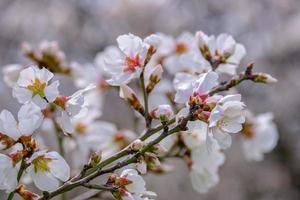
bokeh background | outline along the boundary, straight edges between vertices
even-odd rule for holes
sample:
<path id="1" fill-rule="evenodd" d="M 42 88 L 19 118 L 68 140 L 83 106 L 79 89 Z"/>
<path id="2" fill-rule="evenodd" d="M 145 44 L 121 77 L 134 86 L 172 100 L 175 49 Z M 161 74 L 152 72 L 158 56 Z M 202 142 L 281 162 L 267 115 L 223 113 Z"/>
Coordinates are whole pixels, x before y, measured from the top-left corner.
<path id="1" fill-rule="evenodd" d="M 198 194 L 191 189 L 187 171 L 181 162 L 176 163 L 177 169 L 169 175 L 147 177 L 148 189 L 158 193 L 158 199 L 165 200 L 171 199 L 178 200 L 184 199 L 193 200 L 201 199 L 206 200 L 218 199 L 227 200 L 285 200 L 289 199 L 294 200 L 300 199 L 300 28 L 300 0 L 294 0 L 125 0 L 71 0 L 67 1 L 55 0 L 0 0 L 0 66 L 13 63 L 29 64 L 30 62 L 23 57 L 20 48 L 22 42 L 26 41 L 35 45 L 44 40 L 57 40 L 66 53 L 68 60 L 74 60 L 82 63 L 93 62 L 94 56 L 107 45 L 115 43 L 115 39 L 118 35 L 130 32 L 143 37 L 156 32 L 162 32 L 176 36 L 185 30 L 193 32 L 201 29 L 208 34 L 218 34 L 224 32 L 232 34 L 238 42 L 244 44 L 247 50 L 247 55 L 243 62 L 245 64 L 254 61 L 257 71 L 268 72 L 280 80 L 277 84 L 270 86 L 243 83 L 239 88 L 248 107 L 258 114 L 264 112 L 273 111 L 280 134 L 280 141 L 274 152 L 266 156 L 264 161 L 259 163 L 247 163 L 243 157 L 240 147 L 236 144 L 226 152 L 227 156 L 226 164 L 221 168 L 221 180 L 218 186 L 205 195 Z M 16 111 L 19 106 L 12 97 L 10 89 L 5 86 L 1 77 L 0 82 L 0 109 L 5 108 Z M 127 120 L 122 120 L 122 112 L 110 111 L 113 117 L 107 117 L 116 121 L 119 126 L 126 127 Z M 66 92 L 70 93 L 66 84 L 61 86 Z"/>

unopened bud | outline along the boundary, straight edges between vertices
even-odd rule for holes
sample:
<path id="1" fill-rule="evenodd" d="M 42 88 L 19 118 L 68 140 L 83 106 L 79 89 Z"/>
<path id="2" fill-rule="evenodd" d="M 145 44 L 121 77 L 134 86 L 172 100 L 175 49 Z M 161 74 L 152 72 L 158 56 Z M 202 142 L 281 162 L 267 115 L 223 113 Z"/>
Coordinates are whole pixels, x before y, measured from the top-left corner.
<path id="1" fill-rule="evenodd" d="M 160 167 L 161 165 L 161 163 L 158 158 L 156 154 L 148 152 L 146 153 L 145 154 L 145 160 L 150 170 L 154 170 Z"/>
<path id="2" fill-rule="evenodd" d="M 156 84 L 161 80 L 163 72 L 163 69 L 161 65 L 160 64 L 156 66 L 149 71 L 149 78 L 148 83 L 146 87 L 146 92 L 149 93 L 153 90 Z"/>
<path id="3" fill-rule="evenodd" d="M 198 45 L 198 49 L 199 48 L 201 53 L 206 60 L 210 60 L 212 59 L 212 55 L 211 54 L 207 43 L 209 38 L 208 36 L 201 31 L 197 31 L 199 32 L 196 32 L 196 44 Z"/>
<path id="4" fill-rule="evenodd" d="M 89 160 L 88 164 L 90 167 L 94 167 L 100 163 L 102 158 L 102 153 L 100 152 L 93 152 Z"/>
<path id="5" fill-rule="evenodd" d="M 131 145 L 131 149 L 137 151 L 141 149 L 145 144 L 144 142 L 139 139 L 136 139 Z"/>
<path id="6" fill-rule="evenodd" d="M 139 112 L 139 113 L 144 114 L 144 109 L 137 97 L 135 93 L 131 88 L 126 85 L 121 85 L 120 88 L 120 97 L 126 100 L 129 105 L 134 109 Z"/>
<path id="7" fill-rule="evenodd" d="M 24 185 L 19 185 L 16 190 L 17 193 L 21 196 L 23 200 L 35 200 L 39 199 L 39 195 L 36 194 L 28 190 L 26 190 Z"/>
<path id="8" fill-rule="evenodd" d="M 163 122 L 169 121 L 174 115 L 173 111 L 170 105 L 164 104 L 166 105 L 160 105 L 152 110 L 150 113 L 150 114 L 152 118 L 161 120 Z"/>
<path id="9" fill-rule="evenodd" d="M 157 144 L 152 147 L 152 152 L 159 156 L 161 156 L 167 153 L 167 149 L 161 145 L 159 144 Z"/>
<path id="10" fill-rule="evenodd" d="M 254 80 L 255 82 L 266 83 L 276 83 L 277 81 L 277 79 L 268 74 L 264 73 L 259 73 L 254 75 Z"/>
<path id="11" fill-rule="evenodd" d="M 24 185 L 19 185 L 16 190 L 17 193 L 21 196 L 23 200 L 35 200 L 39 199 L 39 195 L 36 194 L 28 190 L 26 190 Z"/>
<path id="12" fill-rule="evenodd" d="M 139 156 L 141 157 L 138 157 L 137 161 L 136 166 L 137 171 L 141 173 L 142 174 L 146 174 L 147 172 L 147 165 L 143 156 Z"/>

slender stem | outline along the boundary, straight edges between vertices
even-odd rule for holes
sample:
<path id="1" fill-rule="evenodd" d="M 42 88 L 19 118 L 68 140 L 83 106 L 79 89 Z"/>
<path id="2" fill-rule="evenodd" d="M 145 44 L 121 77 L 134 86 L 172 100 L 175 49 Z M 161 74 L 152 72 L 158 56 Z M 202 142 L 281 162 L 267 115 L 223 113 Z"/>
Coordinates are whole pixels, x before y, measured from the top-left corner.
<path id="1" fill-rule="evenodd" d="M 105 186 L 105 185 L 88 184 L 82 184 L 82 186 L 90 189 L 93 189 L 105 191 L 113 191 L 117 190 L 117 188 Z"/>
<path id="2" fill-rule="evenodd" d="M 25 170 L 27 166 L 26 163 L 25 158 L 23 158 L 21 162 L 21 165 L 17 175 L 17 182 L 19 183 L 20 180 L 23 174 L 23 173 Z M 8 196 L 7 200 L 12 200 L 14 196 L 16 191 L 12 191 L 14 192 L 11 192 Z"/>
<path id="3" fill-rule="evenodd" d="M 146 122 L 146 126 L 148 129 L 151 125 L 151 119 L 149 115 L 148 104 L 148 95 L 146 91 L 144 76 L 144 69 L 141 73 L 140 78 L 140 82 L 143 95 L 144 104 L 144 108 L 145 110 L 144 117 Z"/>
<path id="4" fill-rule="evenodd" d="M 59 152 L 61 156 L 65 158 L 65 152 L 63 144 L 63 138 L 64 134 L 61 128 L 58 124 L 54 118 L 52 118 L 52 119 L 56 133 L 57 141 L 59 149 Z M 64 192 L 61 196 L 61 200 L 66 200 L 67 198 L 65 193 Z"/>
<path id="5" fill-rule="evenodd" d="M 65 151 L 63 145 L 63 134 L 64 134 L 62 130 L 54 118 L 52 119 L 56 133 L 56 136 L 59 149 L 59 152 L 62 157 L 65 157 Z"/>

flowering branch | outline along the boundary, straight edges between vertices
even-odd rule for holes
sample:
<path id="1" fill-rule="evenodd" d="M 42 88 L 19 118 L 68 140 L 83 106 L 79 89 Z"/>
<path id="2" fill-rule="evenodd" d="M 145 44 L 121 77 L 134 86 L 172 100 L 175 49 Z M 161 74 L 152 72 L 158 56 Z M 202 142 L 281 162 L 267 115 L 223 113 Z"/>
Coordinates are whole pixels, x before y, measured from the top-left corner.
<path id="1" fill-rule="evenodd" d="M 267 75 L 262 73 L 254 73 L 252 72 L 254 65 L 253 63 L 252 63 L 248 65 L 246 70 L 242 73 L 237 76 L 233 77 L 231 80 L 227 81 L 216 87 L 212 89 L 209 93 L 210 97 L 211 96 L 217 93 L 229 90 L 229 89 L 234 87 L 238 85 L 242 82 L 246 80 L 250 80 L 257 83 L 270 83 L 274 81 L 269 79 L 268 79 Z"/>
<path id="2" fill-rule="evenodd" d="M 206 35 L 200 31 L 194 35 L 186 33 L 175 39 L 163 34 L 151 35 L 144 39 L 131 34 L 119 36 L 117 40 L 119 48 L 112 47 L 99 58 L 107 73 L 111 78 L 105 83 L 120 87 L 120 95 L 131 107 L 142 115 L 146 123 L 145 129 L 138 139 L 132 131 L 123 129 L 119 130 L 114 124 L 99 120 L 101 108 L 94 101 L 102 96 L 102 85 L 98 82 L 104 78 L 98 76 L 96 67 L 87 66 L 84 70 L 76 65 L 69 68 L 65 61 L 63 54 L 55 43 L 45 43 L 39 51 L 33 51 L 28 46 L 26 55 L 39 65 L 26 68 L 14 67 L 13 71 L 18 71 L 18 78 L 17 82 L 10 81 L 13 88 L 13 96 L 23 105 L 19 111 L 17 121 L 9 111 L 3 110 L 0 114 L 0 149 L 6 150 L 18 143 L 24 145 L 21 151 L 12 149 L 12 153 L 0 155 L 0 161 L 3 165 L 0 170 L 0 188 L 11 192 L 7 200 L 12 200 L 16 192 L 24 199 L 37 200 L 48 200 L 59 195 L 64 199 L 67 192 L 79 187 L 111 192 L 116 199 L 152 199 L 151 192 L 145 190 L 145 183 L 140 174 L 145 174 L 149 171 L 159 173 L 168 171 L 166 163 L 162 163 L 166 158 L 175 157 L 182 158 L 186 163 L 190 171 L 193 188 L 202 193 L 217 184 L 219 167 L 224 163 L 224 155 L 221 150 L 231 147 L 231 134 L 241 132 L 243 137 L 250 141 L 245 147 L 248 158 L 260 159 L 267 150 L 263 142 L 253 142 L 257 131 L 261 131 L 262 122 L 269 124 L 271 128 L 262 131 L 276 132 L 270 115 L 263 116 L 262 119 L 254 119 L 245 115 L 245 107 L 240 94 L 216 94 L 228 90 L 246 80 L 258 83 L 269 83 L 277 81 L 268 74 L 252 72 L 253 64 L 248 65 L 245 71 L 236 76 L 236 69 L 246 52 L 244 47 L 227 34 L 222 34 L 217 37 Z M 52 124 L 51 131 L 55 131 L 60 152 L 40 150 L 32 134 L 39 128 L 49 130 L 46 121 Z M 53 72 L 69 74 L 71 69 L 76 86 L 82 88 L 70 96 L 59 95 L 59 81 L 53 81 Z M 18 184 L 25 169 L 29 174 L 37 188 L 43 191 L 42 197 L 33 193 Z M 135 92 L 127 85 L 134 79 L 139 79 L 144 105 L 139 100 Z M 77 168 L 83 167 L 78 174 L 70 178 L 71 170 L 64 158 L 65 156 L 72 158 Z M 112 174 L 104 185 L 90 183 L 96 178 L 108 173 Z M 229 80 L 220 84 L 219 76 L 223 72 L 233 77 Z M 171 86 L 171 81 L 161 82 L 163 71 L 167 70 L 169 78 L 174 78 Z M 120 175 L 117 170 L 130 164 L 134 164 L 134 169 L 124 169 Z M 249 148 L 256 148 L 256 155 L 249 154 Z M 152 121 L 160 125 L 152 128 Z M 72 134 L 72 137 L 66 138 L 64 133 Z M 275 145 L 277 140 L 276 135 L 272 138 Z M 72 150 L 66 155 L 64 148 Z M 166 138 L 168 144 L 160 143 Z M 154 102 L 149 102 L 150 93 Z M 149 110 L 149 105 L 156 106 Z M 268 151 L 275 147 L 268 146 Z M 83 158 L 75 158 L 78 154 Z M 11 178 L 5 174 L 11 174 Z"/>

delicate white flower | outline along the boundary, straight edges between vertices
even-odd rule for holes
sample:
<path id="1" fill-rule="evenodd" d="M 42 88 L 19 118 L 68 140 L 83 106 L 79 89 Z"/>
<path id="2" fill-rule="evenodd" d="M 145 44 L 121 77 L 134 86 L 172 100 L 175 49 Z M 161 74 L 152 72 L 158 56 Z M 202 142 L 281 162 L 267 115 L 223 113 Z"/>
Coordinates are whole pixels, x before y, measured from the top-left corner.
<path id="1" fill-rule="evenodd" d="M 79 90 L 69 97 L 61 96 L 57 97 L 54 103 L 58 105 L 60 109 L 61 110 L 60 115 L 57 119 L 58 122 L 63 130 L 67 133 L 72 133 L 74 132 L 74 128 L 72 125 L 72 118 L 79 114 L 84 108 L 84 94 L 89 91 L 95 88 L 95 86 L 94 85 L 90 85 L 85 88 L 81 90 Z"/>
<path id="2" fill-rule="evenodd" d="M 184 132 L 182 136 L 185 144 L 191 152 L 191 169 L 190 176 L 192 184 L 194 189 L 200 193 L 204 193 L 217 184 L 219 181 L 218 169 L 224 162 L 225 158 L 224 154 L 220 150 L 220 148 L 216 141 L 213 142 L 209 152 L 207 144 L 208 145 L 206 141 L 208 136 L 207 133 L 207 124 L 201 121 L 192 121 L 188 123 L 188 131 Z"/>
<path id="3" fill-rule="evenodd" d="M 36 186 L 41 190 L 50 192 L 53 191 L 59 187 L 61 181 L 65 182 L 66 181 L 70 178 L 70 168 L 69 166 L 63 158 L 57 152 L 51 151 L 53 152 L 40 151 L 34 153 L 28 162 L 30 165 L 27 169 Z"/>
<path id="4" fill-rule="evenodd" d="M 183 65 L 186 63 L 181 63 L 181 57 L 184 56 L 189 53 L 196 48 L 195 42 L 194 38 L 192 34 L 188 32 L 184 32 L 175 39 L 173 37 L 160 33 L 156 34 L 156 40 L 152 40 L 152 44 L 154 42 L 157 47 L 156 54 L 158 55 L 157 58 L 158 62 L 156 62 L 156 64 L 160 63 L 159 59 L 160 60 L 162 61 L 162 65 L 167 69 L 169 73 L 174 74 L 177 72 L 183 71 L 187 70 L 189 66 Z M 154 39 L 154 37 L 151 38 Z"/>
<path id="5" fill-rule="evenodd" d="M 49 84 L 49 81 L 53 78 L 53 74 L 45 68 L 40 69 L 36 66 L 32 66 L 25 69 L 21 71 L 17 83 L 13 89 L 13 96 L 17 98 L 19 102 L 24 104 L 26 103 L 33 102 L 41 108 L 45 108 L 49 102 L 53 102 L 59 93 L 58 89 L 59 83 L 58 81 L 52 82 L 54 83 Z"/>
<path id="6" fill-rule="evenodd" d="M 18 140 L 21 136 L 25 135 L 27 136 L 33 134 L 33 133 L 41 124 L 43 120 L 43 115 L 39 107 L 32 103 L 28 103 L 30 104 L 26 104 L 21 107 L 18 113 L 18 122 L 11 113 L 10 111 L 4 110 L 0 113 L 0 132 L 9 137 L 15 140 Z"/>
<path id="7" fill-rule="evenodd" d="M 148 199 L 146 198 L 150 196 L 154 196 L 156 195 L 152 192 L 146 191 L 145 185 L 146 185 L 145 181 L 143 179 L 138 173 L 136 170 L 132 169 L 126 169 L 121 173 L 120 177 L 121 187 L 121 192 L 120 192 L 122 200 L 139 200 Z"/>
<path id="8" fill-rule="evenodd" d="M 111 75 L 111 79 L 107 80 L 108 83 L 112 85 L 120 85 L 129 83 L 132 79 L 137 78 L 140 74 L 144 65 L 145 60 L 149 46 L 148 44 L 143 42 L 140 38 L 132 34 L 122 35 L 117 38 L 118 45 L 121 52 L 117 52 L 113 51 L 109 52 L 105 60 L 105 68 L 104 66 L 105 71 Z"/>
<path id="9" fill-rule="evenodd" d="M 15 165 L 13 161 L 9 156 L 2 154 L 0 154 L 0 190 L 7 190 L 5 191 L 9 192 L 13 191 L 16 188 L 17 184 L 17 176 L 20 164 Z"/>
<path id="10" fill-rule="evenodd" d="M 197 44 L 203 57 L 210 63 L 212 68 L 214 68 L 217 66 L 212 66 L 217 62 L 218 66 L 215 71 L 222 73 L 226 73 L 232 75 L 236 74 L 236 70 L 242 58 L 245 56 L 246 52 L 244 46 L 236 42 L 233 37 L 227 34 L 220 34 L 216 39 L 214 35 L 208 36 L 199 30 L 196 34 L 196 38 Z"/>
<path id="11" fill-rule="evenodd" d="M 206 96 L 209 91 L 210 90 L 214 87 L 218 85 L 218 74 L 212 71 L 209 72 L 200 74 L 199 76 L 196 76 L 185 73 L 178 73 L 176 74 L 173 82 L 175 90 L 176 90 L 175 98 L 175 102 L 180 103 L 186 103 L 189 99 L 189 97 L 195 94 L 201 97 L 202 96 Z"/>
<path id="12" fill-rule="evenodd" d="M 247 119 L 242 131 L 243 138 L 242 143 L 243 151 L 245 156 L 248 161 L 260 161 L 264 159 L 264 154 L 272 151 L 275 147 L 278 141 L 278 137 L 279 137 L 276 125 L 273 121 L 273 117 L 272 113 L 265 113 L 261 114 L 254 118 Z"/>
<path id="13" fill-rule="evenodd" d="M 4 66 L 2 71 L 4 76 L 3 80 L 9 87 L 13 87 L 16 83 L 19 77 L 19 75 L 22 69 L 24 69 L 22 65 L 18 64 L 11 64 Z"/>
<path id="14" fill-rule="evenodd" d="M 243 110 L 246 105 L 241 101 L 241 97 L 240 93 L 235 95 L 228 95 L 220 99 L 212 111 L 208 120 L 209 122 L 209 129 L 210 127 L 209 133 L 213 135 L 213 136 L 218 142 L 221 148 L 225 149 L 231 146 L 231 137 L 228 133 L 237 133 L 242 130 L 242 125 L 245 121 L 245 118 L 243 114 Z"/>
<path id="15" fill-rule="evenodd" d="M 171 120 L 171 119 L 174 115 L 173 111 L 170 105 L 164 104 L 166 105 L 160 105 L 153 109 L 150 114 L 151 114 L 151 115 L 154 119 L 158 119 L 162 121 L 166 121 Z"/>

